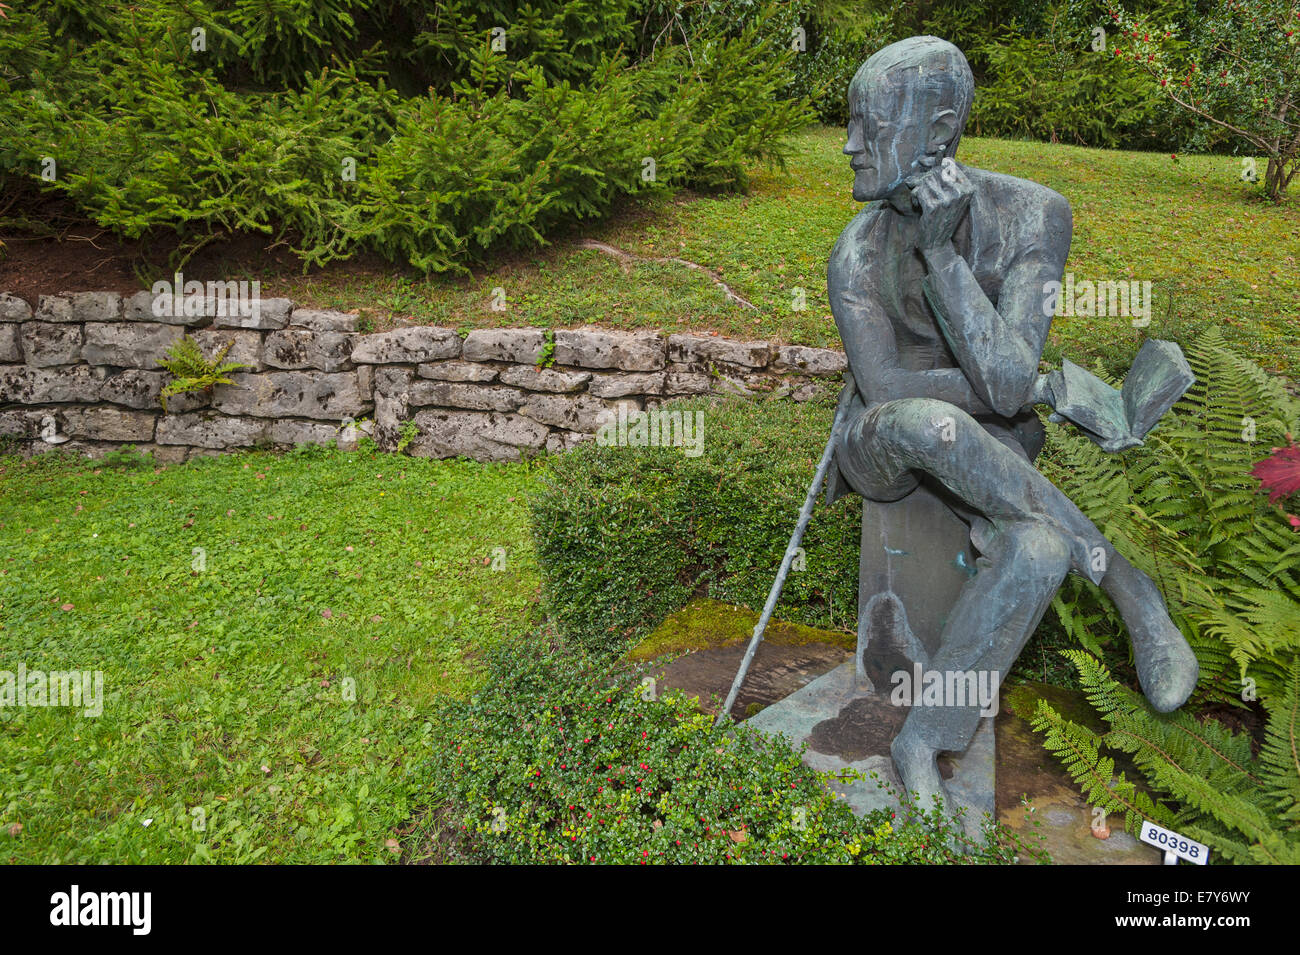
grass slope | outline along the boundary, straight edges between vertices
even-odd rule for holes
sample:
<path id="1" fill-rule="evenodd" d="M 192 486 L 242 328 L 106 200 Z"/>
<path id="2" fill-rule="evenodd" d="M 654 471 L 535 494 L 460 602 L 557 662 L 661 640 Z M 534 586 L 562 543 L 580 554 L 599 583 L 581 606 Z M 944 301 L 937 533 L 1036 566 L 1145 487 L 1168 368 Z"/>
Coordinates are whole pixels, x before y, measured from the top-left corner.
<path id="1" fill-rule="evenodd" d="M 0 862 L 371 861 L 392 856 L 414 814 L 414 783 L 406 774 L 429 727 L 421 713 L 434 694 L 463 692 L 473 681 L 475 655 L 534 616 L 538 578 L 522 500 L 532 480 L 528 466 L 440 462 L 315 451 L 282 456 L 260 453 L 214 458 L 170 468 L 126 470 L 64 460 L 0 458 L 0 671 L 102 670 L 104 677 L 104 714 L 95 719 L 65 708 L 0 708 Z"/>

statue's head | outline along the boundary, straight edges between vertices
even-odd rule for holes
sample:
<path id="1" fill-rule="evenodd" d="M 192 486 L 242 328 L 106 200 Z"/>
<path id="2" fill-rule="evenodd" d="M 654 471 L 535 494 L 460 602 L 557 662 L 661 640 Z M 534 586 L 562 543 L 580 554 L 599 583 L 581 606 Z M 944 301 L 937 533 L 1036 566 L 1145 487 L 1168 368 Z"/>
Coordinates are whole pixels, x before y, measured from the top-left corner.
<path id="1" fill-rule="evenodd" d="M 850 84 L 848 93 L 850 117 L 844 153 L 849 156 L 855 173 L 853 197 L 862 202 L 885 198 L 896 192 L 909 177 L 921 174 L 955 152 L 970 111 L 974 88 L 973 76 L 965 57 L 956 46 L 930 35 L 898 41 L 876 52 L 859 69 Z"/>

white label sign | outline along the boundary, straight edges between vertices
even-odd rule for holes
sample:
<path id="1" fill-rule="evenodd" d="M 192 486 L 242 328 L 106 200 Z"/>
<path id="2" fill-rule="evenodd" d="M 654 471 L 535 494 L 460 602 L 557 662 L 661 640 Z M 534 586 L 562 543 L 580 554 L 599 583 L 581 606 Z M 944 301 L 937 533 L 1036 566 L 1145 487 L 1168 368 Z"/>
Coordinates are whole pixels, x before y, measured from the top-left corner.
<path id="1" fill-rule="evenodd" d="M 1152 845 L 1164 851 L 1166 864 L 1175 864 L 1178 858 L 1182 858 L 1194 864 L 1207 865 L 1210 850 L 1204 845 L 1179 834 L 1163 828 L 1148 820 L 1144 820 L 1140 833 L 1141 841 Z"/>

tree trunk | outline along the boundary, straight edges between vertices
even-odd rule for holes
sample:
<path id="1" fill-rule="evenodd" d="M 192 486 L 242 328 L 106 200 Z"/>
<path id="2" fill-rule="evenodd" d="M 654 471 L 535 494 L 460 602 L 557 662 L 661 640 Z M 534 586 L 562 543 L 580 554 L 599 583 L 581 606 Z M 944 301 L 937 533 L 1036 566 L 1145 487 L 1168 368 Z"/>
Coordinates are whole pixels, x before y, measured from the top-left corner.
<path id="1" fill-rule="evenodd" d="M 1276 201 L 1280 199 L 1283 186 L 1284 163 L 1275 157 L 1270 157 L 1267 165 L 1264 184 L 1266 196 L 1271 200 Z"/>

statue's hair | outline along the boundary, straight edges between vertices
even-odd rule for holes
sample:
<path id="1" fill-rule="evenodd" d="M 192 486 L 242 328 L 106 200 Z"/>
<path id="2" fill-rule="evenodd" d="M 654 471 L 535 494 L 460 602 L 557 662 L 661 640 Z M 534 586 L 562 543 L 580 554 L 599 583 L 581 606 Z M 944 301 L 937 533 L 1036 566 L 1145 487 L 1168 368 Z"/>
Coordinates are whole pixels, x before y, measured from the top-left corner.
<path id="1" fill-rule="evenodd" d="M 968 118 L 974 94 L 973 74 L 965 57 L 955 45 L 934 36 L 916 36 L 893 43 L 879 50 L 865 61 L 855 75 L 853 84 L 857 85 L 872 80 L 890 85 L 905 84 L 917 93 L 916 105 L 927 110 L 943 105 L 953 109 L 957 116 L 957 128 L 950 150 L 954 151 Z"/>

